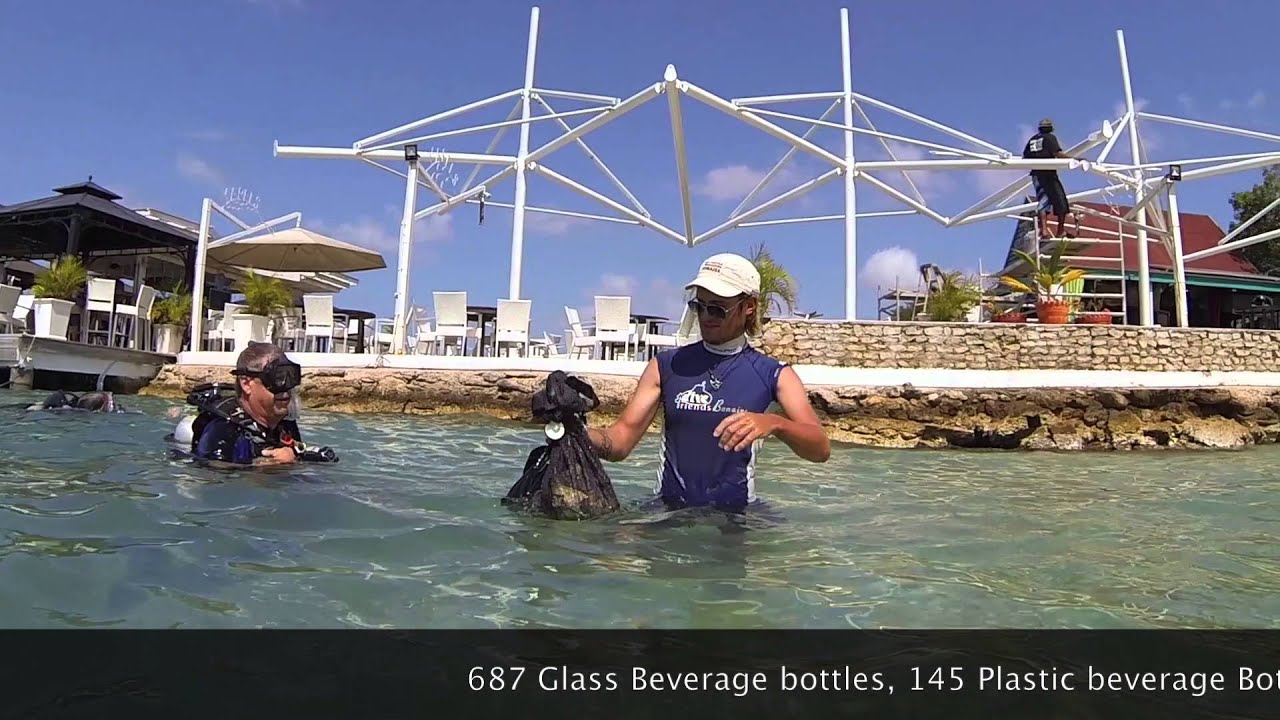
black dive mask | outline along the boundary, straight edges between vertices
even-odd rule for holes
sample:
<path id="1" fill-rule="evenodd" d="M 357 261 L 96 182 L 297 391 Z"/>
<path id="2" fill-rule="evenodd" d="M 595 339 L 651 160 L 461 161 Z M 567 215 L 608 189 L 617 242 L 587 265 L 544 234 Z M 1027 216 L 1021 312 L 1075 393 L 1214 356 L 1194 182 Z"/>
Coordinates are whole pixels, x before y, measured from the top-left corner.
<path id="1" fill-rule="evenodd" d="M 300 385 L 301 381 L 301 367 L 288 359 L 280 358 L 269 363 L 260 371 L 237 369 L 232 373 L 239 376 L 257 377 L 269 391 L 275 394 L 287 392 Z"/>

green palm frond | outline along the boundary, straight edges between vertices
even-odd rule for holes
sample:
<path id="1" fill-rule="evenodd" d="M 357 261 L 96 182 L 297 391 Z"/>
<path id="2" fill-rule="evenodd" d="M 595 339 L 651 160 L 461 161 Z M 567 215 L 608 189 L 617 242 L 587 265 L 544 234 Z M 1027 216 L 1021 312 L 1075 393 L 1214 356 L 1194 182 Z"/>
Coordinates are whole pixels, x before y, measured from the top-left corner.
<path id="1" fill-rule="evenodd" d="M 775 260 L 765 246 L 762 244 L 754 248 L 750 259 L 760 276 L 760 300 L 762 313 L 790 314 L 796 305 L 798 294 L 797 284 L 793 276 Z"/>

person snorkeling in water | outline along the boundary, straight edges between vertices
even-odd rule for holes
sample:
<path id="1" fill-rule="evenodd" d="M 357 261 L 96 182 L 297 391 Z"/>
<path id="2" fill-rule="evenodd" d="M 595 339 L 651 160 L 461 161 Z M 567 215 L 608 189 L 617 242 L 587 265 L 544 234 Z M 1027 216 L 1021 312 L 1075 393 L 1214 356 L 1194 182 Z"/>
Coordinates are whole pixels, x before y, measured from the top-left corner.
<path id="1" fill-rule="evenodd" d="M 116 401 L 113 393 L 108 391 L 92 391 L 80 395 L 60 390 L 54 390 L 40 404 L 29 406 L 30 410 L 61 410 L 70 409 L 104 413 L 125 413 L 125 407 Z"/>
<path id="2" fill-rule="evenodd" d="M 779 437 L 797 456 L 820 464 L 830 457 L 830 442 L 811 405 L 804 386 L 793 368 L 752 348 L 748 338 L 760 333 L 760 274 L 749 260 L 736 254 L 719 254 L 706 259 L 685 291 L 694 291 L 687 305 L 697 315 L 702 341 L 659 353 L 645 368 L 637 387 L 617 421 L 605 428 L 589 428 L 590 441 L 602 459 L 616 462 L 625 459 L 637 445 L 661 406 L 665 415 L 656 493 L 669 509 L 704 505 L 737 512 L 756 501 L 754 486 L 756 453 L 764 437 Z M 782 414 L 765 412 L 776 401 L 781 406 Z"/>
<path id="3" fill-rule="evenodd" d="M 250 342 L 238 357 L 233 373 L 236 377 L 233 396 L 223 398 L 219 392 L 224 386 L 213 384 L 196 387 L 187 401 L 203 407 L 191 426 L 191 452 L 196 458 L 243 465 L 275 465 L 306 461 L 337 462 L 337 455 L 327 447 L 309 451 L 302 444 L 301 432 L 295 420 L 290 418 L 293 400 L 293 390 L 301 384 L 301 367 L 291 361 L 279 347 L 270 343 Z"/>

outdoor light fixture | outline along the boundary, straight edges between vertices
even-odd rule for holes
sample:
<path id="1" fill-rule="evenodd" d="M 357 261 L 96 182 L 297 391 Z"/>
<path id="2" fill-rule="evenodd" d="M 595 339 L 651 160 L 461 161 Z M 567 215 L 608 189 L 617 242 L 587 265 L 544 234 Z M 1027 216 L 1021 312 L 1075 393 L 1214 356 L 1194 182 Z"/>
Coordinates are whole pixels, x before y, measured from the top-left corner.
<path id="1" fill-rule="evenodd" d="M 1174 164 L 1169 166 L 1169 170 L 1167 174 L 1167 179 L 1173 182 L 1179 182 L 1182 178 L 1182 170 L 1180 164 Z"/>
<path id="2" fill-rule="evenodd" d="M 418 146 L 415 144 L 404 145 L 404 154 L 406 162 L 415 163 L 419 160 Z"/>

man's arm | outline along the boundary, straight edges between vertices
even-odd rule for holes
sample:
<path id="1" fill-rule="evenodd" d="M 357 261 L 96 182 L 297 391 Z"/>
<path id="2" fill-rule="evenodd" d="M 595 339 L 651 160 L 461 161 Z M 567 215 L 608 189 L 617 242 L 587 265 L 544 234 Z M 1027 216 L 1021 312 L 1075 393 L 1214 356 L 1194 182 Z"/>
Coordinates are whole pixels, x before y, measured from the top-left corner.
<path id="1" fill-rule="evenodd" d="M 758 439 L 771 435 L 777 436 L 797 455 L 812 462 L 827 462 L 831 453 L 829 440 L 808 399 L 807 392 L 793 368 L 786 366 L 780 372 L 775 395 L 785 414 L 759 413 L 736 413 L 725 419 L 714 432 L 724 450 L 743 451 Z"/>
<path id="2" fill-rule="evenodd" d="M 638 444 L 655 417 L 661 398 L 659 373 L 656 360 L 650 360 L 643 373 L 631 398 L 619 417 L 613 424 L 604 428 L 588 428 L 588 436 L 594 448 L 602 459 L 615 462 L 624 460 Z"/>
<path id="3" fill-rule="evenodd" d="M 206 460 L 243 466 L 245 463 L 236 463 L 235 447 L 241 436 L 241 432 L 231 423 L 224 420 L 215 420 L 205 428 L 193 453 L 196 457 Z M 254 457 L 249 464 L 256 465 L 275 465 L 296 462 L 296 455 L 290 447 L 264 451 L 264 456 Z"/>
<path id="4" fill-rule="evenodd" d="M 830 442 L 809 400 L 806 389 L 793 368 L 789 366 L 782 368 L 778 381 L 777 398 L 786 416 L 777 416 L 777 427 L 773 434 L 790 447 L 798 456 L 813 462 L 826 462 L 830 456 Z"/>
<path id="5" fill-rule="evenodd" d="M 1046 141 L 1047 149 L 1052 153 L 1053 157 L 1060 159 L 1073 159 L 1064 152 L 1062 147 L 1055 134 L 1050 133 L 1046 137 Z"/>

